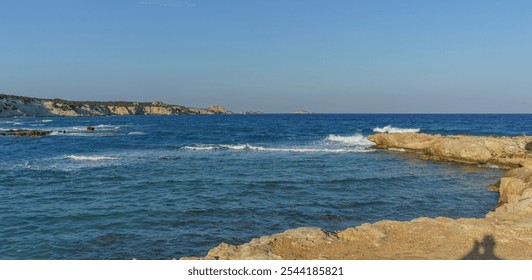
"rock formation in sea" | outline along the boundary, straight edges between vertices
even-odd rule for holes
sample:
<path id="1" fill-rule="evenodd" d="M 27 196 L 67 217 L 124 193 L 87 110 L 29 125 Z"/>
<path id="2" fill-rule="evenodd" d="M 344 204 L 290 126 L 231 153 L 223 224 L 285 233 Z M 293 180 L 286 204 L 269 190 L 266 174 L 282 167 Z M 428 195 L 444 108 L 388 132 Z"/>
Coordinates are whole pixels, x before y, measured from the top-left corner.
<path id="1" fill-rule="evenodd" d="M 0 130 L 0 136 L 11 136 L 26 137 L 24 136 L 33 137 L 37 137 L 46 136 L 52 133 L 52 131 L 40 130 L 34 130 L 20 129 L 16 130 L 10 129 L 12 130 Z"/>
<path id="2" fill-rule="evenodd" d="M 337 232 L 330 232 L 317 228 L 300 228 L 254 239 L 247 243 L 237 246 L 224 243 L 210 250 L 206 256 L 199 259 L 439 259 L 532 259 L 532 153 L 529 148 L 532 144 L 532 137 L 490 137 L 429 135 L 416 133 L 376 134 L 368 138 L 376 144 L 374 148 L 389 149 L 402 149 L 419 154 L 422 159 L 451 161 L 475 164 L 496 164 L 511 170 L 506 173 L 498 183 L 500 196 L 498 206 L 483 218 L 467 218 L 453 219 L 445 217 L 429 218 L 418 218 L 408 222 L 390 221 L 382 221 L 371 224 L 365 224 Z M 198 259 L 188 257 L 182 259 Z"/>
<path id="3" fill-rule="evenodd" d="M 170 115 L 193 114 L 232 114 L 232 112 L 221 106 L 211 106 L 207 109 L 201 108 L 192 108 L 183 106 L 166 104 L 159 101 L 151 102 L 125 102 L 121 101 L 113 102 L 81 101 L 68 101 L 60 99 L 47 99 L 8 95 L 0 94 L 0 117 L 39 117 L 62 116 L 97 116 L 120 115 Z"/>

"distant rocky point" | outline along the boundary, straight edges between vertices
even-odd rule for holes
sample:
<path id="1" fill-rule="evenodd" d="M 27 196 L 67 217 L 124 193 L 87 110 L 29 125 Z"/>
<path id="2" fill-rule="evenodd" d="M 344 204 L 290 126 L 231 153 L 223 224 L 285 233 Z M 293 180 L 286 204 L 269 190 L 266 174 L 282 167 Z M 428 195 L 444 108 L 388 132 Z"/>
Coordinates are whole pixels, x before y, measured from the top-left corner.
<path id="1" fill-rule="evenodd" d="M 291 113 L 292 114 L 313 114 L 315 113 L 302 109 L 300 110 L 298 110 Z"/>
<path id="2" fill-rule="evenodd" d="M 0 94 L 0 117 L 40 117 L 63 116 L 100 116 L 123 115 L 166 115 L 225 114 L 232 114 L 234 113 L 221 106 L 211 106 L 208 108 L 193 108 L 177 105 L 172 105 L 157 101 L 152 102 L 102 101 L 70 101 L 59 99 L 47 99 L 19 96 Z"/>
<path id="3" fill-rule="evenodd" d="M 240 114 L 247 115 L 263 114 L 264 114 L 264 112 L 258 111 L 244 111 L 240 112 Z"/>

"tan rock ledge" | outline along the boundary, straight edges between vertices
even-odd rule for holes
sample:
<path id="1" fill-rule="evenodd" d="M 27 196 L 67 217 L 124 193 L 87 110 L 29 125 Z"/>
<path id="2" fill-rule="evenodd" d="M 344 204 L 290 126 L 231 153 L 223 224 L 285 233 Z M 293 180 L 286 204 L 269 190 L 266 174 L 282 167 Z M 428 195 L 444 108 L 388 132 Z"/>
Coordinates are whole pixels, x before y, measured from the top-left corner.
<path id="1" fill-rule="evenodd" d="M 318 228 L 300 228 L 254 239 L 248 243 L 236 246 L 223 243 L 209 251 L 207 256 L 200 258 L 182 258 L 190 259 L 354 259 L 532 259 L 532 152 L 527 150 L 532 137 L 498 137 L 446 136 L 411 133 L 402 134 L 378 134 L 368 137 L 377 145 L 373 148 L 390 149 L 403 149 L 408 152 L 415 152 L 425 159 L 452 161 L 477 164 L 495 164 L 505 168 L 514 168 L 506 173 L 499 182 L 500 199 L 498 208 L 480 219 L 468 218 L 454 219 L 443 217 L 433 218 L 418 218 L 408 222 L 386 221 L 362 225 L 337 232 L 327 232 Z"/>

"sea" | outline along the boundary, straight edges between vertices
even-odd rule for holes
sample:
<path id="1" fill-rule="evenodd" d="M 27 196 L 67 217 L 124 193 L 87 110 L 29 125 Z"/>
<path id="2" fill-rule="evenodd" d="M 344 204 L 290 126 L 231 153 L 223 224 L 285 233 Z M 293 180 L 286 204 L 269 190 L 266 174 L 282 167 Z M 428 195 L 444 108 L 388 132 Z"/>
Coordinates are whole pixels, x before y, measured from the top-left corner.
<path id="1" fill-rule="evenodd" d="M 0 118 L 0 130 L 19 129 L 52 130 L 48 137 L 0 137 L 0 259 L 165 259 L 206 255 L 208 250 L 223 242 L 238 245 L 258 237 L 300 227 L 319 227 L 331 232 L 381 220 L 407 221 L 419 217 L 482 217 L 496 206 L 498 193 L 488 192 L 487 186 L 497 182 L 505 171 L 494 165 L 472 165 L 421 160 L 418 155 L 400 150 L 375 150 L 366 136 L 379 132 L 397 133 L 417 131 L 430 134 L 509 135 L 532 135 L 532 115 L 386 114 L 266 114 L 262 115 L 214 115 Z M 87 130 L 88 125 L 96 128 L 92 132 Z"/>

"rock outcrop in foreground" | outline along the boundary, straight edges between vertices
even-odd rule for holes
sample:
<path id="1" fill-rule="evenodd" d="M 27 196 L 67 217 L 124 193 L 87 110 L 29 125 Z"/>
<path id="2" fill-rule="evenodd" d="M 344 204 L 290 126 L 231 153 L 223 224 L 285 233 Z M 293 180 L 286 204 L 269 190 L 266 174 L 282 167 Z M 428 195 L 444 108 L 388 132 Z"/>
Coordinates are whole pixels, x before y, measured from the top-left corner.
<path id="1" fill-rule="evenodd" d="M 232 246 L 224 243 L 210 250 L 207 256 L 199 259 L 532 259 L 532 177 L 531 152 L 527 150 L 532 137 L 497 137 L 445 136 L 410 133 L 403 134 L 379 134 L 368 137 L 376 144 L 376 148 L 387 148 L 403 149 L 420 154 L 422 158 L 479 164 L 497 164 L 507 168 L 513 168 L 502 177 L 499 183 L 500 198 L 498 207 L 481 219 L 468 218 L 456 219 L 442 217 L 434 218 L 419 218 L 408 222 L 386 221 L 363 225 L 338 232 L 327 232 L 318 228 L 299 228 L 268 236 L 261 237 L 239 246 Z"/>
<path id="2" fill-rule="evenodd" d="M 0 94 L 0 117 L 39 117 L 62 116 L 99 116 L 122 115 L 171 115 L 194 114 L 232 114 L 232 112 L 227 110 L 221 106 L 212 106 L 206 109 L 200 108 L 192 108 L 183 106 L 166 104 L 158 101 L 152 102 L 105 102 L 83 101 L 68 101 L 60 99 L 46 99 L 7 95 Z"/>

